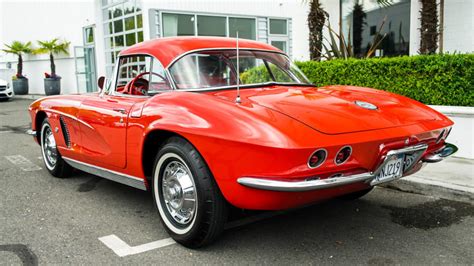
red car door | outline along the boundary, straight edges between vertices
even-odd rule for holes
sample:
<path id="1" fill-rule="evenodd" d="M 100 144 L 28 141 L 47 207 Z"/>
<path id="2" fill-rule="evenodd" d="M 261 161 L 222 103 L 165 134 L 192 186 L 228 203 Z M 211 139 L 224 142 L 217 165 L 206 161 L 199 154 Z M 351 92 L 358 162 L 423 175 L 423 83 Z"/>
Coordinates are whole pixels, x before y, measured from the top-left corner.
<path id="1" fill-rule="evenodd" d="M 145 98 L 108 95 L 98 95 L 85 99 L 82 103 L 78 117 L 84 123 L 81 123 L 82 155 L 84 162 L 105 167 L 110 166 L 120 168 L 125 168 L 127 163 L 126 152 L 127 130 L 128 116 L 133 105 L 138 102 L 145 100 Z"/>

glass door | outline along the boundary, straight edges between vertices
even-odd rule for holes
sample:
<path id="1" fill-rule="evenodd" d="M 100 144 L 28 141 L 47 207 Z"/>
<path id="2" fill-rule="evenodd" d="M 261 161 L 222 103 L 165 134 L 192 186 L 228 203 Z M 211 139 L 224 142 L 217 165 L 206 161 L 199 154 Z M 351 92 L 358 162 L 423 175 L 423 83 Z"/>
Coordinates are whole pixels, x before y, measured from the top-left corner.
<path id="1" fill-rule="evenodd" d="M 74 51 L 76 71 L 76 76 L 78 92 L 79 93 L 96 92 L 98 89 L 96 85 L 96 81 L 97 79 L 96 74 L 95 55 L 95 51 L 94 47 L 90 46 L 75 46 Z"/>

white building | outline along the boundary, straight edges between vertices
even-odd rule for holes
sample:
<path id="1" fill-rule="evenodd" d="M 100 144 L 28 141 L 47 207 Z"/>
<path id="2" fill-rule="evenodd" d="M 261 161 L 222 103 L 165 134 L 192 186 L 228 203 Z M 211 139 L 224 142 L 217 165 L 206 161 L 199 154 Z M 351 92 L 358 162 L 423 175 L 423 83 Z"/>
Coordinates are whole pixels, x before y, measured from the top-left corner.
<path id="1" fill-rule="evenodd" d="M 117 53 L 125 47 L 141 41 L 164 36 L 192 35 L 234 36 L 237 29 L 243 38 L 248 38 L 270 43 L 288 52 L 294 60 L 307 60 L 309 56 L 307 17 L 309 10 L 308 4 L 302 0 L 164 0 L 160 1 L 142 0 L 64 0 L 47 1 L 0 0 L 0 43 L 9 43 L 14 40 L 25 41 L 47 40 L 57 37 L 71 42 L 70 54 L 58 56 L 56 61 L 58 74 L 62 77 L 62 93 L 78 93 L 95 90 L 95 81 L 98 76 L 110 75 Z M 394 46 L 399 47 L 398 42 L 402 37 L 408 49 L 398 49 L 396 54 L 417 54 L 419 43 L 419 15 L 420 3 L 416 0 L 395 0 L 392 7 L 380 8 L 370 0 L 358 0 L 363 4 L 367 17 L 362 36 L 364 48 L 376 29 L 381 17 L 387 15 L 388 19 L 385 31 L 393 33 Z M 474 52 L 474 0 L 445 0 L 444 31 L 443 43 L 445 52 Z M 27 55 L 25 59 L 24 72 L 30 81 L 30 94 L 43 94 L 43 73 L 49 71 L 48 55 Z M 340 24 L 342 29 L 346 34 L 354 0 L 321 0 L 324 8 L 329 13 L 332 26 Z M 0 75 L 12 76 L 16 67 L 16 57 L 0 53 Z"/>

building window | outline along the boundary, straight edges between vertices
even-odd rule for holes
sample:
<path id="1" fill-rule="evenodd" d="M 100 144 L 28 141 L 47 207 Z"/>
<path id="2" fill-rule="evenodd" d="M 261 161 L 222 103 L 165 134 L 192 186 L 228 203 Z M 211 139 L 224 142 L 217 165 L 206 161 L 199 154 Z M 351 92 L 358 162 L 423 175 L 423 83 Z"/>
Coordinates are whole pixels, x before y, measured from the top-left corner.
<path id="1" fill-rule="evenodd" d="M 163 29 L 163 37 L 176 36 L 195 36 L 195 25 L 194 27 L 195 15 L 175 14 L 164 13 L 162 17 Z"/>
<path id="2" fill-rule="evenodd" d="M 376 34 L 376 26 L 371 26 L 370 29 L 370 36 L 372 36 Z"/>
<path id="3" fill-rule="evenodd" d="M 131 81 L 138 75 L 146 72 L 150 73 L 151 60 L 151 56 L 138 56 L 131 56 L 121 57 L 119 64 L 117 81 L 116 84 L 116 92 L 123 93 L 126 88 L 126 85 Z M 149 75 L 143 75 L 142 78 L 149 82 Z"/>
<path id="4" fill-rule="evenodd" d="M 247 17 L 236 15 L 232 15 L 205 13 L 195 13 L 176 11 L 165 11 L 155 10 L 154 22 L 150 31 L 150 38 L 168 37 L 175 36 L 209 36 L 236 37 L 239 31 L 239 38 L 244 39 L 256 40 L 276 46 L 291 56 L 292 48 L 291 44 L 292 36 L 292 20 L 289 18 Z"/>
<path id="5" fill-rule="evenodd" d="M 194 22 L 195 18 L 194 15 L 172 14 L 163 14 L 163 37 L 176 36 L 195 36 L 194 29 Z"/>
<path id="6" fill-rule="evenodd" d="M 224 17 L 212 16 L 203 16 L 199 15 L 198 17 L 197 15 L 197 23 L 198 35 L 201 36 L 212 36 L 225 37 L 227 36 L 226 27 L 226 18 Z"/>
<path id="7" fill-rule="evenodd" d="M 285 52 L 287 52 L 287 42 L 285 41 L 271 41 L 271 45 Z"/>
<path id="8" fill-rule="evenodd" d="M 287 27 L 287 20 L 285 19 L 269 19 L 270 30 L 270 34 L 281 35 L 286 35 L 288 34 Z"/>
<path id="9" fill-rule="evenodd" d="M 111 0 L 102 0 L 102 7 L 104 35 L 105 41 L 106 65 L 106 72 L 109 77 L 112 73 L 113 67 L 117 56 L 120 51 L 126 47 L 130 46 L 143 41 L 143 20 L 140 7 L 135 0 L 127 0 L 123 1 Z"/>
<path id="10" fill-rule="evenodd" d="M 254 40 L 256 40 L 256 26 L 255 19 L 247 18 L 241 18 L 229 17 L 229 36 L 232 37 L 236 37 L 236 32 L 239 32 L 239 38 L 249 39 Z"/>
<path id="11" fill-rule="evenodd" d="M 409 51 L 410 23 L 410 0 L 392 0 L 389 6 L 379 6 L 376 1 L 368 0 L 364 0 L 352 1 L 340 0 L 341 11 L 342 15 L 341 20 L 342 32 L 346 40 L 351 40 L 354 53 L 356 57 L 364 57 L 373 44 L 378 42 L 385 35 L 377 49 L 379 55 L 390 56 L 408 55 Z M 381 27 L 385 17 L 386 19 L 383 27 Z"/>
<path id="12" fill-rule="evenodd" d="M 132 55 L 130 56 L 122 56 L 119 61 L 118 68 L 118 73 L 115 90 L 118 93 L 125 94 L 144 95 L 155 94 L 161 91 L 171 90 L 170 82 L 166 78 L 164 68 L 160 62 L 151 56 L 146 55 Z M 133 92 L 134 89 L 126 86 L 131 86 L 130 82 L 138 76 L 140 75 L 139 79 L 142 83 L 142 88 L 137 92 Z M 150 73 L 154 73 L 151 76 Z"/>
<path id="13" fill-rule="evenodd" d="M 230 37 L 236 37 L 236 32 L 239 31 L 239 38 L 256 40 L 256 18 L 251 18 L 228 16 L 221 16 L 205 14 L 182 14 L 163 12 L 162 15 L 162 36 L 166 37 L 173 36 L 207 36 Z"/>
<path id="14" fill-rule="evenodd" d="M 94 28 L 93 26 L 89 26 L 84 28 L 84 43 L 85 45 L 94 44 Z"/>
<path id="15" fill-rule="evenodd" d="M 286 53 L 289 53 L 289 49 L 288 45 L 289 41 L 288 20 L 286 19 L 281 19 L 271 18 L 268 20 L 269 28 L 268 32 L 269 34 L 269 41 L 271 45 L 281 50 Z"/>

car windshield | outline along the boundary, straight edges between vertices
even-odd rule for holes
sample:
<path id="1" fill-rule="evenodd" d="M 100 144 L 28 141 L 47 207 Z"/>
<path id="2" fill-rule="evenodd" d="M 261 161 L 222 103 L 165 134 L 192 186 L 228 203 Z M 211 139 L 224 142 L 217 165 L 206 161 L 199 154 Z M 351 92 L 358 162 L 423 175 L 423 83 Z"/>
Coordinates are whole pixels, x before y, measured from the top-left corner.
<path id="1" fill-rule="evenodd" d="M 171 66 L 169 70 L 172 77 L 176 85 L 177 89 L 204 89 L 231 86 L 237 85 L 237 65 L 236 50 L 209 50 L 190 54 L 183 57 Z M 300 70 L 283 54 L 272 52 L 249 50 L 239 50 L 239 76 L 241 85 L 253 85 L 271 83 L 294 84 L 311 84 Z"/>

